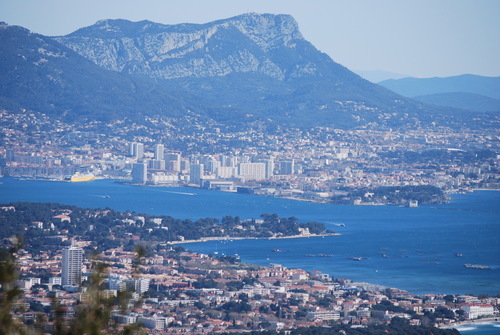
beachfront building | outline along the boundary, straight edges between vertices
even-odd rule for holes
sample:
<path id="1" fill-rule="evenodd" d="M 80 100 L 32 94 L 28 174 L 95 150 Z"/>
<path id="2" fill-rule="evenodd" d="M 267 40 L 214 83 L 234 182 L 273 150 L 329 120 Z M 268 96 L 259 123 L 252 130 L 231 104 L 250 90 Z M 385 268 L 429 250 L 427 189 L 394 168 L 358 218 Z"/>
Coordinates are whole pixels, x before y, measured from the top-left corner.
<path id="1" fill-rule="evenodd" d="M 479 304 L 465 303 L 467 304 L 463 304 L 460 308 L 465 312 L 464 316 L 468 319 L 475 319 L 484 316 L 489 316 L 494 314 L 494 309 L 492 305 L 486 304 Z"/>
<path id="2" fill-rule="evenodd" d="M 132 175 L 132 182 L 135 184 L 145 184 L 147 180 L 147 167 L 146 163 L 135 163 L 137 164 L 133 164 Z"/>

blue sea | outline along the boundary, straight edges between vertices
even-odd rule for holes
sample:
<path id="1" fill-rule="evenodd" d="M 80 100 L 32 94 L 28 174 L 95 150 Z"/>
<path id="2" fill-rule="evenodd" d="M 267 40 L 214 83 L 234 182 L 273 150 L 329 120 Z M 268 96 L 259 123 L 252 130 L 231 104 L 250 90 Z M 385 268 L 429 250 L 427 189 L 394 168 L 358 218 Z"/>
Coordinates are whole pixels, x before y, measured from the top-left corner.
<path id="1" fill-rule="evenodd" d="M 473 193 L 453 195 L 451 203 L 440 205 L 427 205 L 414 208 L 391 206 L 353 206 L 321 204 L 257 196 L 218 192 L 191 188 L 173 188 L 134 186 L 117 183 L 110 180 L 99 180 L 83 183 L 20 180 L 9 178 L 0 178 L 0 203 L 6 203 L 18 201 L 55 202 L 93 208 L 112 208 L 117 210 L 194 219 L 205 217 L 239 216 L 244 219 L 257 218 L 263 213 L 275 213 L 283 217 L 295 216 L 303 222 L 312 221 L 322 222 L 341 236 L 318 237 L 297 239 L 217 241 L 189 244 L 184 247 L 200 252 L 239 255 L 244 262 L 260 264 L 278 263 L 290 267 L 318 270 L 337 278 L 344 278 L 404 289 L 416 294 L 432 293 L 459 294 L 467 293 L 496 295 L 500 293 L 500 191 L 477 191 Z M 491 270 L 468 269 L 464 267 L 465 263 L 487 265 Z M 348 257 L 364 257 L 362 261 L 354 261 Z M 330 257 L 309 257 L 323 253 Z M 282 252 L 272 252 L 278 248 Z"/>
<path id="2" fill-rule="evenodd" d="M 475 323 L 467 324 L 457 327 L 457 329 L 461 334 L 466 335 L 496 335 L 500 334 L 500 322 L 484 323 L 477 322 Z"/>

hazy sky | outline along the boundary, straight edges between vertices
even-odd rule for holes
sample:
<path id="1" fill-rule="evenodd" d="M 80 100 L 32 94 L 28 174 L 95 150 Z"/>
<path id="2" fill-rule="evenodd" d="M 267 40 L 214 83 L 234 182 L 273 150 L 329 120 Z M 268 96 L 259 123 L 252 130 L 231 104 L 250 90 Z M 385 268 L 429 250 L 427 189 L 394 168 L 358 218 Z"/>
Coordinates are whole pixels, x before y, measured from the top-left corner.
<path id="1" fill-rule="evenodd" d="M 489 76 L 500 76 L 500 0 L 139 0 L 0 0 L 0 20 L 12 25 L 20 25 L 34 32 L 50 36 L 67 34 L 82 27 L 91 25 L 100 19 L 121 18 L 134 21 L 147 20 L 165 24 L 188 23 L 204 23 L 237 15 L 248 12 L 286 14 L 294 16 L 304 37 L 337 62 L 353 70 L 381 70 L 421 77 L 449 76 L 467 73 Z"/>

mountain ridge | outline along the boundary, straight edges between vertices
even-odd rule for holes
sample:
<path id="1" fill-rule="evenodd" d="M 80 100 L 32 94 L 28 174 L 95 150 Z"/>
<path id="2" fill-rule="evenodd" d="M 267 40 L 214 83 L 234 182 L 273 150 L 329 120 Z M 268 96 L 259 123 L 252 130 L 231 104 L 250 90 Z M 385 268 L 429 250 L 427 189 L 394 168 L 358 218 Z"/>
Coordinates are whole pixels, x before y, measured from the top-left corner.
<path id="1" fill-rule="evenodd" d="M 496 99 L 482 95 L 464 92 L 450 92 L 448 93 L 438 93 L 413 97 L 415 100 L 427 103 L 456 108 L 460 108 L 476 112 L 500 112 L 500 99 Z"/>
<path id="2" fill-rule="evenodd" d="M 25 28 L 1 23 L 0 28 L 0 40 L 3 46 L 0 51 L 0 90 L 1 106 L 12 110 L 29 109 L 63 118 L 78 119 L 110 119 L 133 115 L 150 115 L 154 113 L 166 113 L 181 117 L 189 105 L 167 91 L 148 82 L 116 72 L 103 69 L 70 49 L 48 37 L 31 32 Z"/>
<path id="3" fill-rule="evenodd" d="M 0 35 L 4 58 L 10 60 L 2 64 L 3 87 L 0 102 L 5 106 L 14 103 L 23 108 L 30 108 L 56 115 L 65 115 L 68 111 L 75 117 L 100 118 L 116 118 L 152 115 L 164 117 L 182 117 L 190 110 L 200 117 L 230 124 L 248 125 L 254 122 L 302 127 L 365 128 L 421 127 L 426 124 L 460 124 L 464 111 L 426 105 L 404 97 L 360 77 L 318 50 L 301 35 L 296 21 L 290 15 L 258 14 L 244 14 L 232 18 L 201 24 L 162 25 L 150 21 L 102 20 L 94 25 L 82 28 L 66 36 L 51 38 L 18 31 L 16 36 Z M 34 65 L 41 58 L 38 51 L 44 43 L 46 52 L 55 54 L 64 49 L 69 58 L 56 58 Z M 61 76 L 63 86 L 46 78 Z M 32 62 L 22 62 L 18 54 L 33 58 Z M 7 75 L 17 70 L 16 76 Z"/>
<path id="4" fill-rule="evenodd" d="M 500 77 L 492 77 L 469 74 L 457 75 L 459 76 L 424 78 L 416 78 L 410 77 L 398 79 L 390 79 L 377 83 L 395 92 L 407 97 L 412 97 L 433 94 L 459 92 L 477 94 L 496 99 L 500 99 Z"/>
<path id="5" fill-rule="evenodd" d="M 178 85 L 220 107 L 216 114 L 220 115 L 231 106 L 233 110 L 266 118 L 270 116 L 284 122 L 294 122 L 298 124 L 328 124 L 342 126 L 374 122 L 393 123 L 406 122 L 420 112 L 433 113 L 432 109 L 403 97 L 364 79 L 334 61 L 303 38 L 296 21 L 290 15 L 259 14 L 250 13 L 202 24 L 161 25 L 147 21 L 105 20 L 56 39 L 102 67 L 130 74 L 146 76 L 171 89 Z M 231 94 L 222 97 L 215 88 L 229 87 Z M 257 83 L 259 75 L 263 85 Z M 254 80 L 255 86 L 249 85 Z"/>
<path id="6" fill-rule="evenodd" d="M 290 15 L 272 15 L 268 14 L 257 16 L 249 14 L 245 14 L 227 19 L 204 24 L 190 24 L 166 25 L 145 21 L 133 22 L 121 19 L 117 20 L 100 20 L 94 25 L 80 29 L 68 35 L 54 38 L 99 65 L 110 70 L 121 71 L 126 70 L 130 73 L 141 74 L 147 73 L 150 77 L 169 79 L 190 76 L 210 76 L 227 74 L 231 67 L 239 66 L 240 70 L 253 71 L 257 70 L 256 66 L 260 66 L 262 71 L 268 69 L 267 74 L 282 79 L 283 75 L 272 63 L 265 59 L 257 63 L 258 58 L 247 60 L 247 64 L 241 64 L 245 57 L 237 57 L 245 55 L 234 54 L 234 62 L 231 58 L 225 66 L 213 67 L 211 72 L 203 71 L 201 66 L 196 66 L 201 62 L 207 63 L 214 60 L 206 57 L 196 57 L 197 61 L 179 68 L 179 62 L 174 62 L 190 52 L 195 52 L 205 47 L 210 48 L 211 39 L 220 38 L 219 35 L 234 35 L 237 31 L 246 36 L 254 43 L 265 51 L 271 50 L 277 46 L 286 46 L 294 39 L 304 41 L 296 22 Z M 273 29 L 274 35 L 263 34 L 262 29 L 271 25 L 280 29 Z M 82 39 L 95 45 L 92 50 L 82 47 L 81 43 Z M 149 63 L 142 68 L 133 66 L 142 61 Z M 155 43 L 154 39 L 162 39 L 160 43 Z M 166 67 L 166 71 L 160 71 L 161 67 Z M 123 54 L 117 52 L 125 50 Z M 117 59 L 110 59 L 113 55 Z"/>
<path id="7" fill-rule="evenodd" d="M 379 84 L 400 94 L 418 101 L 431 104 L 453 108 L 459 108 L 476 112 L 496 112 L 500 111 L 500 77 L 490 77 L 468 74 L 458 76 L 425 78 L 411 78 L 391 79 L 379 82 Z"/>

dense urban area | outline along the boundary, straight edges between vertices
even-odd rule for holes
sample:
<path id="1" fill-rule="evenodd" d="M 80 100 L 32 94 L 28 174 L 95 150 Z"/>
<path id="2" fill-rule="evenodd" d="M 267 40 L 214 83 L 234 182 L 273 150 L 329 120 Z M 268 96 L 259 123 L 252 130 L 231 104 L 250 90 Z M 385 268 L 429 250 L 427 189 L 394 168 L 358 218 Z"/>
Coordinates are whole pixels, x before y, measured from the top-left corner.
<path id="1" fill-rule="evenodd" d="M 355 334 L 362 329 L 371 334 L 391 332 L 405 334 L 415 331 L 457 334 L 456 330 L 427 327 L 455 325 L 459 322 L 485 317 L 497 317 L 500 299 L 496 297 L 465 295 L 415 295 L 402 290 L 335 278 L 330 274 L 293 269 L 275 263 L 265 267 L 242 263 L 237 256 L 200 254 L 185 250 L 179 242 L 236 238 L 273 238 L 326 236 L 336 234 L 318 222 L 299 223 L 297 218 L 280 218 L 274 214 L 264 214 L 258 219 L 248 220 L 227 216 L 221 219 L 180 220 L 170 217 L 52 204 L 12 203 L 1 205 L 0 217 L 2 244 L 2 276 L 4 329 L 18 329 L 64 334 L 64 329 L 83 330 L 90 324 L 102 329 L 129 332 L 141 330 L 158 333 L 211 333 L 265 331 L 271 334 L 292 329 L 303 329 L 301 333 L 320 331 L 326 326 L 345 334 Z M 368 205 L 441 203 L 447 201 L 449 192 L 465 192 L 479 188 L 499 188 L 499 138 L 486 130 L 438 128 L 434 129 L 377 131 L 368 129 L 347 130 L 323 128 L 303 129 L 257 124 L 224 126 L 193 115 L 180 120 L 147 119 L 139 124 L 131 120 L 65 123 L 34 112 L 12 113 L 3 110 L 0 115 L 0 164 L 3 177 L 66 181 L 89 181 L 100 177 L 127 183 L 156 186 L 186 186 L 338 204 Z M 15 232 L 23 238 L 12 238 Z"/>
<path id="2" fill-rule="evenodd" d="M 1 259 L 0 278 L 2 289 L 2 331 L 6 333 L 49 332 L 57 334 L 88 333 L 101 329 L 109 333 L 122 331 L 129 334 L 141 330 L 157 334 L 194 334 L 263 331 L 270 335 L 289 329 L 298 334 L 316 334 L 326 328 L 344 334 L 459 334 L 455 329 L 435 328 L 455 326 L 460 322 L 499 316 L 500 297 L 464 295 L 415 295 L 403 290 L 342 279 L 317 271 L 308 272 L 275 264 L 266 267 L 242 263 L 237 256 L 213 254 L 208 255 L 187 251 L 179 243 L 180 233 L 192 238 L 210 237 L 214 239 L 237 238 L 317 236 L 334 233 L 317 223 L 298 224 L 296 218 L 281 218 L 273 214 L 263 214 L 259 220 L 243 220 L 233 217 L 200 220 L 196 222 L 177 220 L 171 217 L 114 211 L 110 209 L 85 209 L 69 205 L 30 203 L 11 203 L 0 206 Z M 22 233 L 22 238 L 9 236 L 13 232 Z"/>
<path id="3" fill-rule="evenodd" d="M 83 121 L 76 123 L 65 123 L 35 112 L 13 113 L 2 111 L 0 121 L 1 132 L 0 145 L 1 172 L 5 176 L 59 180 L 94 178 L 110 178 L 137 184 L 172 186 L 191 186 L 231 192 L 241 192 L 314 201 L 347 204 L 407 204 L 416 206 L 420 203 L 445 203 L 448 192 L 465 192 L 479 188 L 499 188 L 499 138 L 487 129 L 454 129 L 441 127 L 412 130 L 372 130 L 368 129 L 346 130 L 325 128 L 299 129 L 254 123 L 246 125 L 240 123 L 228 126 L 205 120 L 194 114 L 183 119 L 147 119 L 139 123 L 127 119 L 116 121 Z"/>

